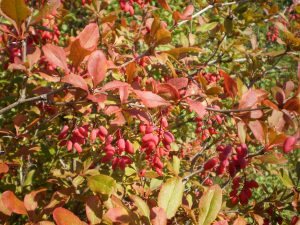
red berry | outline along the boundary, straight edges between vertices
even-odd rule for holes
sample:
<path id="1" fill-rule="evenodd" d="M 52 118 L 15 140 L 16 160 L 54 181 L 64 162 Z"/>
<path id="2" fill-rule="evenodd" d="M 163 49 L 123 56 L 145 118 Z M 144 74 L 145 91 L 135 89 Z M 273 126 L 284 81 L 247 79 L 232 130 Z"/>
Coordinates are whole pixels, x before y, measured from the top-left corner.
<path id="1" fill-rule="evenodd" d="M 291 220 L 291 225 L 296 225 L 299 219 L 299 217 L 297 216 L 293 216 Z"/>
<path id="2" fill-rule="evenodd" d="M 165 132 L 164 135 L 164 141 L 169 144 L 171 144 L 175 139 L 172 133 L 168 132 Z"/>
<path id="3" fill-rule="evenodd" d="M 99 135 L 103 136 L 107 136 L 108 132 L 106 128 L 104 126 L 100 126 L 99 129 Z"/>
<path id="4" fill-rule="evenodd" d="M 59 140 L 66 138 L 66 137 L 68 133 L 69 128 L 66 124 L 62 129 L 58 137 Z"/>
<path id="5" fill-rule="evenodd" d="M 94 143 L 97 137 L 99 130 L 100 129 L 92 129 L 90 136 L 91 143 Z"/>
<path id="6" fill-rule="evenodd" d="M 139 175 L 140 177 L 144 177 L 146 173 L 146 171 L 147 170 L 143 169 L 139 171 Z"/>
<path id="7" fill-rule="evenodd" d="M 204 164 L 204 170 L 209 170 L 215 167 L 219 161 L 218 158 L 215 157 L 210 159 Z"/>
<path id="8" fill-rule="evenodd" d="M 125 140 L 122 138 L 118 140 L 117 143 L 118 148 L 122 151 L 126 150 L 125 149 Z"/>
<path id="9" fill-rule="evenodd" d="M 125 151 L 130 154 L 133 154 L 134 153 L 134 149 L 132 143 L 128 140 L 126 140 L 125 145 Z"/>
<path id="10" fill-rule="evenodd" d="M 73 144 L 73 146 L 78 153 L 81 153 L 83 151 L 81 146 L 76 142 Z"/>
<path id="11" fill-rule="evenodd" d="M 167 128 L 168 127 L 168 123 L 166 118 L 164 116 L 161 121 L 161 124 L 163 128 Z"/>
<path id="12" fill-rule="evenodd" d="M 209 178 L 207 178 L 204 182 L 203 184 L 206 186 L 212 186 L 213 184 L 213 180 Z"/>

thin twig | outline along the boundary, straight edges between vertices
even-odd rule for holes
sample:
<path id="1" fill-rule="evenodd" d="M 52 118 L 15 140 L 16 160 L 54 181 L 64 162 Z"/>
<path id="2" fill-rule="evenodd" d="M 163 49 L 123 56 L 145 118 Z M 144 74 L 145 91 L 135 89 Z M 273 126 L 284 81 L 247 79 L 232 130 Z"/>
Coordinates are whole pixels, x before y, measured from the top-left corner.
<path id="1" fill-rule="evenodd" d="M 63 90 L 68 86 L 64 85 L 58 89 L 51 91 L 48 93 L 33 97 L 29 98 L 22 98 L 24 97 L 19 98 L 19 100 L 1 109 L 0 110 L 0 115 L 8 111 L 17 106 L 27 102 L 42 101 L 46 101 L 50 95 L 52 95 L 59 92 Z"/>

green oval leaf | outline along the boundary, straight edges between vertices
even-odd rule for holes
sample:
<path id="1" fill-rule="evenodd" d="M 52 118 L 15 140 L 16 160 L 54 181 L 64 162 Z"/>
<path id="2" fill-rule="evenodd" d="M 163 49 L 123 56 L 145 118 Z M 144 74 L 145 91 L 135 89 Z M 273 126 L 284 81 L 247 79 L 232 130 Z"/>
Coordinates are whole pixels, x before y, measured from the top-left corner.
<path id="1" fill-rule="evenodd" d="M 148 206 L 144 200 L 137 196 L 133 195 L 131 195 L 130 198 L 134 201 L 135 205 L 138 209 L 140 214 L 150 220 L 150 210 Z"/>
<path id="2" fill-rule="evenodd" d="M 164 209 L 167 215 L 168 220 L 169 219 L 173 217 L 175 215 L 178 208 L 181 204 L 184 190 L 184 185 L 181 178 L 177 177 L 176 177 L 169 179 L 163 184 L 158 197 L 158 206 Z"/>
<path id="3" fill-rule="evenodd" d="M 211 30 L 215 28 L 218 24 L 218 22 L 211 22 L 213 23 L 208 23 L 203 25 L 198 29 L 197 30 L 197 31 L 202 32 L 206 32 Z"/>
<path id="4" fill-rule="evenodd" d="M 218 186 L 220 185 L 214 185 L 205 191 L 200 200 L 199 205 L 199 210 L 198 225 L 210 225 L 216 218 L 221 208 L 222 202 L 222 189 Z"/>
<path id="5" fill-rule="evenodd" d="M 99 174 L 101 175 L 97 175 L 93 176 L 87 178 L 88 185 L 90 189 L 94 192 L 98 194 L 109 195 L 110 195 L 113 190 L 116 186 L 116 182 L 112 177 L 105 175 Z"/>

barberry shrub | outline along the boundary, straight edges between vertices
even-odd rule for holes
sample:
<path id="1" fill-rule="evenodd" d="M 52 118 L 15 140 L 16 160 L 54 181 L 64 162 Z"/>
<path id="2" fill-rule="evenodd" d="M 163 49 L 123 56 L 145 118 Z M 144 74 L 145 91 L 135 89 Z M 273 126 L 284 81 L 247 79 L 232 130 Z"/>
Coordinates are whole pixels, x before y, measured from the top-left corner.
<path id="1" fill-rule="evenodd" d="M 236 224 L 300 224 L 300 163 L 299 158 L 300 128 L 300 5 L 299 1 L 227 0 L 174 1 L 166 0 L 1 0 L 0 47 L 1 52 L 0 71 L 0 216 L 1 224 L 64 225 L 95 224 L 151 224 L 155 225 L 178 224 L 219 225 Z"/>

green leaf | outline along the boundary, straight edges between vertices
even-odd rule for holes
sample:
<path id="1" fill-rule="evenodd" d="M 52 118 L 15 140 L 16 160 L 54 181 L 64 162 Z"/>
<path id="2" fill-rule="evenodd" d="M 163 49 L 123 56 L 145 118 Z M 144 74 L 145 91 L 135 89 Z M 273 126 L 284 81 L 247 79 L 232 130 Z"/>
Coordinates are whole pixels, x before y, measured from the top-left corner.
<path id="1" fill-rule="evenodd" d="M 176 177 L 168 179 L 164 184 L 163 184 L 158 197 L 158 206 L 162 208 L 166 211 L 167 217 L 169 219 L 173 217 L 175 215 L 178 208 L 181 204 L 182 202 L 182 198 L 184 190 L 184 185 L 181 178 L 177 177 Z"/>
<path id="2" fill-rule="evenodd" d="M 289 188 L 293 188 L 294 186 L 292 179 L 290 177 L 289 172 L 285 169 L 281 169 L 280 172 L 279 177 L 284 185 Z"/>
<path id="3" fill-rule="evenodd" d="M 31 12 L 29 8 L 26 4 L 24 0 L 2 0 L 1 3 L 0 7 L 1 9 L 1 14 L 10 20 L 15 26 L 18 29 L 18 31 L 21 26 L 22 23 L 30 16 Z"/>
<path id="4" fill-rule="evenodd" d="M 176 175 L 178 175 L 180 171 L 180 160 L 177 156 L 173 156 L 172 166 L 174 171 Z"/>
<path id="5" fill-rule="evenodd" d="M 150 219 L 150 210 L 148 206 L 144 200 L 137 196 L 133 195 L 131 195 L 130 198 L 134 201 L 135 205 L 138 209 L 141 215 L 146 217 L 149 221 Z"/>
<path id="6" fill-rule="evenodd" d="M 218 22 L 211 22 L 213 23 L 208 23 L 203 25 L 199 28 L 196 30 L 199 32 L 206 32 L 211 30 L 215 28 L 218 24 Z"/>
<path id="7" fill-rule="evenodd" d="M 218 186 L 220 185 L 214 185 L 205 191 L 201 198 L 199 202 L 199 212 L 198 225 L 210 225 L 216 218 L 221 208 L 222 202 L 222 189 Z"/>
<path id="8" fill-rule="evenodd" d="M 105 175 L 99 174 L 101 175 L 97 175 L 93 176 L 87 178 L 88 185 L 90 189 L 94 192 L 98 194 L 109 195 L 110 195 L 113 190 L 116 186 L 116 182 L 112 177 Z"/>

